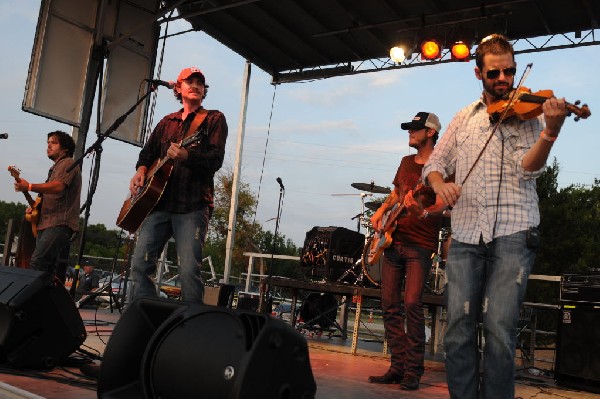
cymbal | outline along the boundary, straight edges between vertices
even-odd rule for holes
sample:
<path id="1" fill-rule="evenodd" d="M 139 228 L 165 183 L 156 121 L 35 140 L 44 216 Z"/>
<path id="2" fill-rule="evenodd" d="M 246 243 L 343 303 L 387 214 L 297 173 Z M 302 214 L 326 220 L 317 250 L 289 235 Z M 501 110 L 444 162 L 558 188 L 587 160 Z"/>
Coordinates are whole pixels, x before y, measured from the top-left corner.
<path id="1" fill-rule="evenodd" d="M 357 189 L 362 191 L 366 191 L 374 193 L 387 194 L 391 193 L 391 190 L 389 188 L 375 185 L 372 181 L 371 183 L 352 183 L 351 186 Z"/>
<path id="2" fill-rule="evenodd" d="M 382 204 L 384 202 L 380 201 L 368 201 L 370 202 L 365 202 L 365 207 L 370 210 L 375 211 L 377 211 Z"/>

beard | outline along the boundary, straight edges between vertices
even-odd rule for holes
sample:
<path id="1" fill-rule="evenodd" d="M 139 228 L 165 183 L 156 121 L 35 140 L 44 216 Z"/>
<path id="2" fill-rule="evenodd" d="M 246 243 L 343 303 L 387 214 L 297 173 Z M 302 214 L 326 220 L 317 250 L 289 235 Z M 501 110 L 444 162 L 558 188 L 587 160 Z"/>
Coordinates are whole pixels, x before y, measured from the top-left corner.
<path id="1" fill-rule="evenodd" d="M 493 83 L 488 80 L 484 79 L 483 84 L 484 90 L 496 100 L 504 98 L 506 94 L 510 92 L 512 88 L 512 85 L 506 82 L 497 82 Z"/>
<path id="2" fill-rule="evenodd" d="M 427 138 L 421 140 L 415 139 L 415 141 L 413 142 L 409 141 L 409 147 L 411 147 L 417 150 L 418 150 L 424 146 L 427 142 Z"/>

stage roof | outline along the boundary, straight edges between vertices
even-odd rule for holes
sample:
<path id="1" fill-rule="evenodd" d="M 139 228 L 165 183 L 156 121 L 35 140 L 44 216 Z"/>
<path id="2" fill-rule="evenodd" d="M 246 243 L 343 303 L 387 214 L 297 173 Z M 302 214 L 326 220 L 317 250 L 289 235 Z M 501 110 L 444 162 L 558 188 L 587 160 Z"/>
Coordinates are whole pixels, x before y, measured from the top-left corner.
<path id="1" fill-rule="evenodd" d="M 179 15 L 191 23 L 193 29 L 203 31 L 273 76 L 274 83 L 314 79 L 379 70 L 436 64 L 450 61 L 450 54 L 445 50 L 442 58 L 434 61 L 421 61 L 418 45 L 424 37 L 436 37 L 441 41 L 449 41 L 458 36 L 466 35 L 477 41 L 491 33 L 502 33 L 514 42 L 517 53 L 600 44 L 594 37 L 600 21 L 600 1 L 584 0 L 296 0 L 164 0 L 165 6 L 176 7 Z M 398 64 L 390 60 L 389 51 L 392 46 L 404 43 L 412 48 L 412 57 Z"/>

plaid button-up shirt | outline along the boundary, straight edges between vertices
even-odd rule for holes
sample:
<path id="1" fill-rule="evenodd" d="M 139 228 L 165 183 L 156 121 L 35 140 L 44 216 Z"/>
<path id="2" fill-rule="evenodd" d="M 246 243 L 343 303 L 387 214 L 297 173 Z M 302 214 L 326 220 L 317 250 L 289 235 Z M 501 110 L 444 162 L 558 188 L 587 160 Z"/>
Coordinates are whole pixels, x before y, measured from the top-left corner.
<path id="1" fill-rule="evenodd" d="M 195 211 L 206 205 L 213 206 L 214 186 L 214 174 L 222 167 L 228 130 L 225 117 L 220 111 L 210 110 L 197 131 L 202 138 L 199 144 L 188 147 L 188 159 L 182 162 L 175 162 L 173 170 L 160 200 L 154 209 L 176 213 L 185 213 Z M 196 114 L 191 112 L 184 122 L 182 118 L 182 110 L 166 116 L 158 123 L 144 147 L 140 153 L 136 168 L 143 164 L 149 169 L 156 160 L 165 157 L 168 149 L 172 142 L 181 142 Z"/>
<path id="2" fill-rule="evenodd" d="M 527 172 L 522 167 L 522 161 L 524 156 L 537 140 L 543 127 L 543 116 L 524 121 L 512 117 L 502 122 L 495 132 L 489 144 L 475 165 L 476 160 L 494 128 L 494 123 L 491 123 L 482 97 L 457 113 L 431 155 L 423 170 L 423 177 L 434 171 L 440 172 L 444 178 L 456 172 L 455 183 L 462 186 L 460 196 L 452 211 L 452 238 L 465 243 L 478 244 L 481 237 L 487 244 L 496 237 L 509 235 L 538 225 L 540 221 L 535 179 L 541 174 L 544 168 L 533 172 Z M 466 181 L 464 180 L 474 163 L 474 168 Z"/>

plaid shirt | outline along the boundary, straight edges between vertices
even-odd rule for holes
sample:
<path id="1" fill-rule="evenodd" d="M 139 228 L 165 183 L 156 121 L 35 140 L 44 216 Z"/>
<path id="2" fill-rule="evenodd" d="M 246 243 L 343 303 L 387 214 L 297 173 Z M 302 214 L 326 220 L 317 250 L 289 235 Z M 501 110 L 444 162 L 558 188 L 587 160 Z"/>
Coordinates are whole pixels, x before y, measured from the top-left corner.
<path id="1" fill-rule="evenodd" d="M 440 172 L 444 178 L 456 172 L 455 183 L 462 184 L 461 195 L 452 211 L 452 238 L 465 243 L 478 244 L 481 238 L 487 243 L 491 242 L 495 237 L 506 236 L 539 224 L 540 220 L 535 180 L 542 172 L 544 168 L 533 172 L 526 172 L 522 167 L 522 161 L 526 153 L 537 140 L 543 127 L 543 116 L 522 122 L 515 117 L 505 120 L 498 128 L 467 180 L 463 182 L 485 144 L 495 125 L 490 120 L 482 97 L 457 113 L 431 155 L 423 170 L 423 177 L 434 171 Z"/>
<path id="2" fill-rule="evenodd" d="M 154 209 L 176 213 L 185 213 L 195 211 L 206 205 L 213 206 L 214 186 L 214 175 L 221 167 L 223 163 L 228 129 L 225 117 L 220 111 L 210 110 L 204 121 L 197 130 L 202 138 L 199 145 L 187 147 L 188 153 L 188 159 L 182 162 L 175 162 L 174 168 L 161 198 Z M 140 153 L 136 168 L 143 165 L 149 169 L 157 159 L 165 157 L 171 142 L 181 142 L 196 114 L 191 112 L 184 121 L 181 110 L 165 116 L 157 125 Z"/>
<path id="3" fill-rule="evenodd" d="M 37 229 L 44 230 L 51 227 L 62 226 L 66 226 L 75 231 L 79 230 L 80 195 L 82 183 L 81 170 L 79 166 L 74 168 L 69 172 L 66 170 L 75 163 L 74 158 L 66 157 L 59 160 L 50 168 L 48 178 L 45 182 L 55 181 L 59 181 L 65 185 L 65 189 L 58 193 L 46 193 L 42 195 L 41 214 Z"/>

